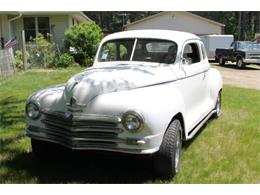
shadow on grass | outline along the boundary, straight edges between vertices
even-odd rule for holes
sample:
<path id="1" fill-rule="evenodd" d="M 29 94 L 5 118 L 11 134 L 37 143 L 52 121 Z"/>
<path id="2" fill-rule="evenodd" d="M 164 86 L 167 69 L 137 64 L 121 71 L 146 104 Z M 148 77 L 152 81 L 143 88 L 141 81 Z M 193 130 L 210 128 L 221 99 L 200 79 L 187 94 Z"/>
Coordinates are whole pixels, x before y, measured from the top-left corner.
<path id="1" fill-rule="evenodd" d="M 9 160 L 2 161 L 2 165 L 12 172 L 2 176 L 2 181 L 6 180 L 7 181 L 14 177 L 12 173 L 26 172 L 25 180 L 29 180 L 31 178 L 36 178 L 38 183 L 110 183 L 114 183 L 118 184 L 123 183 L 150 183 L 162 178 L 157 177 L 153 169 L 151 156 L 144 156 L 120 154 L 111 152 L 91 151 L 72 151 L 58 146 L 59 152 L 54 156 L 51 155 L 43 161 L 37 160 L 34 156 L 32 152 L 27 153 L 23 153 L 10 150 L 8 147 L 4 147 L 4 152 L 11 153 L 16 153 L 15 157 Z M 203 125 L 203 126 L 196 134 L 193 139 L 190 140 L 183 143 L 183 152 L 189 148 L 205 129 L 212 119 Z M 23 177 L 15 176 L 19 179 L 14 179 L 13 182 L 23 183 Z M 8 140 L 6 144 L 10 143 Z M 169 180 L 165 180 L 166 183 Z"/>
<path id="2" fill-rule="evenodd" d="M 51 156 L 43 162 L 37 161 L 31 152 L 22 151 L 20 141 L 27 139 L 24 134 L 23 129 L 19 129 L 19 131 L 12 136 L 5 138 L 1 137 L 0 142 L 0 152 L 4 157 L 1 161 L 0 169 L 8 170 L 0 174 L 0 183 L 24 183 L 27 181 L 42 183 L 143 183 L 151 180 L 156 179 L 152 170 L 151 159 L 147 157 L 134 156 L 130 155 L 121 155 L 110 152 L 86 152 L 81 151 L 61 150 L 62 156 L 61 158 L 55 158 L 58 156 Z M 23 123 L 25 119 L 24 114 L 23 107 L 26 101 L 13 96 L 9 96 L 0 100 L 0 128 L 7 130 L 11 129 L 18 123 Z"/>
<path id="3" fill-rule="evenodd" d="M 23 105 L 25 105 L 26 100 L 20 100 L 13 96 L 10 96 L 6 98 L 0 100 L 0 128 L 7 128 L 11 126 L 20 122 L 23 122 L 25 119 Z"/>
<path id="4" fill-rule="evenodd" d="M 66 156 L 64 156 L 65 150 L 61 152 L 62 157 L 55 157 L 51 156 L 47 159 L 43 161 L 36 160 L 31 152 L 27 153 L 18 153 L 13 159 L 4 161 L 1 164 L 9 170 L 13 170 L 2 176 L 2 181 L 10 181 L 16 183 L 24 183 L 23 179 L 28 181 L 31 178 L 37 178 L 37 183 L 144 183 L 156 179 L 151 169 L 149 158 L 141 158 L 137 157 L 120 155 L 112 153 L 94 152 L 76 152 L 66 151 Z M 26 172 L 26 177 L 18 175 L 21 172 Z M 15 152 L 7 149 L 5 152 Z M 17 175 L 13 175 L 15 172 Z"/>
<path id="5" fill-rule="evenodd" d="M 27 182 L 48 183 L 148 183 L 155 181 L 159 179 L 153 171 L 151 156 L 126 155 L 109 152 L 79 151 L 73 151 L 62 148 L 56 156 L 50 156 L 43 161 L 36 160 L 31 152 L 20 151 L 19 140 L 26 139 L 24 134 L 17 134 L 17 135 L 7 139 L 2 139 L 0 143 L 1 151 L 7 158 L 1 160 L 1 165 L 7 172 L 0 174 L 0 183 L 23 183 Z M 0 127 L 8 128 L 11 125 L 24 120 L 24 114 L 19 109 L 25 101 L 23 100 L 18 100 L 13 97 L 9 97 L 0 101 L 1 109 L 1 122 Z M 207 123 L 206 123 L 192 140 L 184 143 L 183 148 L 185 152 L 189 147 L 205 128 Z M 13 143 L 17 143 L 15 148 L 8 146 Z M 11 118 L 9 109 L 12 109 Z"/>

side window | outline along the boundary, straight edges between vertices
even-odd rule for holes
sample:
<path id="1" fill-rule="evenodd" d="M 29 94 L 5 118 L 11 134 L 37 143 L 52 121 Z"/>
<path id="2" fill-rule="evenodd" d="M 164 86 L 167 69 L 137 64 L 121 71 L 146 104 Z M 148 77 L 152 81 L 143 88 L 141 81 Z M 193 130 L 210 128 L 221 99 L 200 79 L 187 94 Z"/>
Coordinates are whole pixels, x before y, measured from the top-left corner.
<path id="1" fill-rule="evenodd" d="M 99 61 L 103 62 L 112 61 L 129 61 L 130 59 L 133 47 L 134 41 L 133 39 L 126 39 L 121 40 L 114 40 L 104 43 L 101 49 L 101 51 L 99 55 Z"/>
<path id="2" fill-rule="evenodd" d="M 116 60 L 116 44 L 113 42 L 110 42 L 106 43 L 102 48 L 102 50 L 101 55 L 102 53 L 101 57 L 100 55 L 101 61 L 111 61 Z"/>
<path id="3" fill-rule="evenodd" d="M 196 43 L 188 43 L 185 47 L 183 53 L 184 63 L 189 65 L 192 64 L 197 63 L 201 61 L 200 56 L 200 54 L 198 46 Z"/>

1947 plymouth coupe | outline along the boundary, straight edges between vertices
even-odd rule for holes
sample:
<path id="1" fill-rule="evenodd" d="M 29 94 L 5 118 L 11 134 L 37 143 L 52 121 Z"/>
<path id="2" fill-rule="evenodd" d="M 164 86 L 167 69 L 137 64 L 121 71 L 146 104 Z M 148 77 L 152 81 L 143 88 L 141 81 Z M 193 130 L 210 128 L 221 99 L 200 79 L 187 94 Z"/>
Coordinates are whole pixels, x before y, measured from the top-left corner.
<path id="1" fill-rule="evenodd" d="M 209 65 L 204 46 L 201 40 L 193 34 L 175 31 L 157 30 L 137 30 L 116 33 L 106 36 L 102 41 L 97 52 L 93 66 L 74 76 L 64 85 L 60 85 L 41 90 L 31 95 L 28 99 L 26 106 L 27 124 L 26 133 L 31 139 L 32 149 L 36 156 L 42 157 L 52 150 L 48 146 L 53 143 L 75 150 L 97 150 L 146 155 L 151 155 L 156 170 L 161 176 L 170 177 L 178 173 L 180 166 L 180 156 L 182 141 L 191 139 L 211 116 L 216 118 L 220 115 L 221 105 L 222 78 L 220 73 Z"/>

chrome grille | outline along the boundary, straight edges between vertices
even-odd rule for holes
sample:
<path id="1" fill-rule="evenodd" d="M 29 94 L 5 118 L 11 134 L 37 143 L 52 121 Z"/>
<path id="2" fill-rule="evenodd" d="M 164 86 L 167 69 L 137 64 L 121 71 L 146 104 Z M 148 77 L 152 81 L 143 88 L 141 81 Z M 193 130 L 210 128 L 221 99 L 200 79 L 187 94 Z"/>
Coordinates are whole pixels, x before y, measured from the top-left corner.
<path id="1" fill-rule="evenodd" d="M 260 59 L 260 54 L 258 53 L 249 53 L 248 56 L 248 58 L 256 59 Z"/>
<path id="2" fill-rule="evenodd" d="M 100 148 L 114 148 L 119 143 L 123 141 L 122 139 L 118 138 L 118 134 L 123 131 L 119 126 L 120 119 L 114 116 L 87 115 L 73 116 L 73 114 L 57 112 L 42 111 L 43 116 L 41 122 L 46 126 L 43 128 L 33 127 L 29 127 L 29 131 L 37 133 L 42 132 L 46 138 L 50 141 L 52 141 L 71 148 L 83 149 Z"/>

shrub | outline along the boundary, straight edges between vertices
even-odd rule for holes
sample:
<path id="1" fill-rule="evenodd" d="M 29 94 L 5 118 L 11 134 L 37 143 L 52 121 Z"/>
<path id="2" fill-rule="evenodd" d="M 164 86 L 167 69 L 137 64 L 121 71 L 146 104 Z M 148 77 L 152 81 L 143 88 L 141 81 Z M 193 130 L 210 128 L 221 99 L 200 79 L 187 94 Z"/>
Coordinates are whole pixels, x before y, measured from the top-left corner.
<path id="1" fill-rule="evenodd" d="M 23 59 L 23 52 L 19 50 L 16 50 L 15 55 L 15 65 L 18 70 L 20 70 L 24 68 Z M 26 54 L 28 58 L 28 53 L 26 53 Z"/>
<path id="2" fill-rule="evenodd" d="M 71 56 L 71 55 L 67 53 L 63 53 L 63 54 L 58 57 L 57 57 L 56 61 L 55 66 L 59 68 L 61 67 L 66 68 L 69 66 L 71 66 L 75 64 L 75 62 L 73 56 Z"/>
<path id="3" fill-rule="evenodd" d="M 76 25 L 65 31 L 65 36 L 64 45 L 68 53 L 69 52 L 74 57 L 75 61 L 81 65 L 83 65 L 90 66 L 93 62 L 94 57 L 96 53 L 98 46 L 103 36 L 103 35 L 102 31 L 100 27 L 94 23 L 82 23 L 78 25 Z M 70 49 L 73 48 L 73 50 Z"/>

